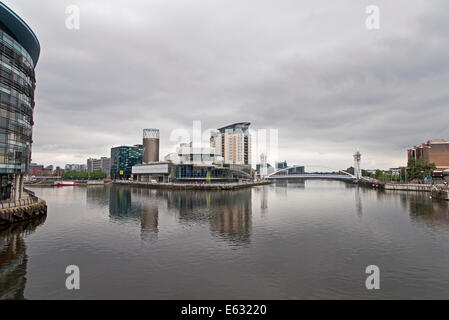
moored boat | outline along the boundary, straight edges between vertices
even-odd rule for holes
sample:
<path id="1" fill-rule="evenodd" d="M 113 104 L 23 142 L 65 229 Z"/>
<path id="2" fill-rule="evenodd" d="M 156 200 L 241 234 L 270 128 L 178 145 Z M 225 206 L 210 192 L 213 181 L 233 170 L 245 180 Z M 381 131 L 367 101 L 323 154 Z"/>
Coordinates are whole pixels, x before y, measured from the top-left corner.
<path id="1" fill-rule="evenodd" d="M 58 182 L 57 185 L 58 187 L 63 186 L 78 186 L 78 184 L 72 181 L 65 181 L 61 182 Z"/>

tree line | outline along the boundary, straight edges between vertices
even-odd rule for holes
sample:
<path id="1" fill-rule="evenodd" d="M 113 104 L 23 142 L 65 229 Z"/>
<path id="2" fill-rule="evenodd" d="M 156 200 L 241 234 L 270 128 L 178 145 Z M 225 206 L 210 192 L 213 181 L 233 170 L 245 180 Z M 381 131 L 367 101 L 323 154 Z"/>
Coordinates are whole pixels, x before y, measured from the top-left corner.
<path id="1" fill-rule="evenodd" d="M 432 176 L 433 172 L 436 168 L 435 163 L 429 163 L 421 159 L 409 160 L 407 169 L 402 167 L 399 174 L 392 174 L 378 169 L 375 173 L 371 173 L 365 170 L 362 170 L 362 176 L 375 178 L 380 181 L 412 181 L 410 180 L 422 181 L 426 179 L 427 177 Z"/>
<path id="2" fill-rule="evenodd" d="M 65 171 L 61 174 L 63 179 L 80 180 L 99 180 L 104 179 L 108 176 L 102 171 L 98 170 L 89 173 L 84 171 Z"/>

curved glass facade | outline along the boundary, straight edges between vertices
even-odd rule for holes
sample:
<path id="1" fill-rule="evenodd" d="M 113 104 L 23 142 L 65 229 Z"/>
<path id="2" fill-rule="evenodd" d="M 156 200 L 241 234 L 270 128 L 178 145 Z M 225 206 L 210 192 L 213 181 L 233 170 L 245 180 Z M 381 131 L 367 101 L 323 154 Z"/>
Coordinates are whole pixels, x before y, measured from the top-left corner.
<path id="1" fill-rule="evenodd" d="M 1 186 L 0 195 L 0 201 L 11 197 L 11 187 L 18 175 L 27 173 L 31 157 L 32 132 L 33 120 L 35 77 L 34 67 L 37 60 L 32 58 L 24 46 L 30 46 L 29 41 L 20 40 L 24 39 L 23 30 L 34 35 L 19 17 L 10 11 L 5 11 L 3 4 L 0 13 L 0 182 Z M 33 49 L 41 50 L 37 41 L 33 44 Z"/>

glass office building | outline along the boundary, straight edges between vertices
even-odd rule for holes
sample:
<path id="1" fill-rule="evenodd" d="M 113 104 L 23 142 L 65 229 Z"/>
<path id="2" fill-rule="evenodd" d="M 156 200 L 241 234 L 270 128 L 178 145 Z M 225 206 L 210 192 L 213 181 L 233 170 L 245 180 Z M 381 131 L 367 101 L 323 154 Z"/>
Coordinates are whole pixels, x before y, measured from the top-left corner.
<path id="1" fill-rule="evenodd" d="M 111 148 L 111 179 L 129 179 L 132 175 L 132 167 L 138 164 L 142 164 L 143 152 L 143 145 L 136 145 L 134 146 L 122 146 Z"/>
<path id="2" fill-rule="evenodd" d="M 9 8 L 0 2 L 0 200 L 12 199 L 17 200 L 22 196 L 23 184 L 23 176 L 28 170 L 31 158 L 32 131 L 33 121 L 35 77 L 34 69 L 38 61 L 40 50 L 40 45 L 36 36 L 26 23 Z"/>

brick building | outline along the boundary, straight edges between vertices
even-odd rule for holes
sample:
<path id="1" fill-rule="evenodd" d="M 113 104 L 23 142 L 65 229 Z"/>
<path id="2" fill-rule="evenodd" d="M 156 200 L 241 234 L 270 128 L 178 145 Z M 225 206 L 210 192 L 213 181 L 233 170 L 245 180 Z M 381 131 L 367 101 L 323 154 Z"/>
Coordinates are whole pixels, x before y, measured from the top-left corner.
<path id="1" fill-rule="evenodd" d="M 436 139 L 434 140 L 430 140 L 420 145 L 415 146 L 407 151 L 408 160 L 422 159 L 428 163 L 435 163 L 436 167 L 435 173 L 439 173 L 449 169 L 449 142 L 443 139 Z"/>

